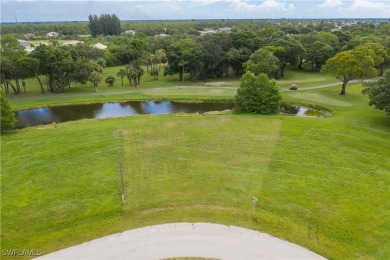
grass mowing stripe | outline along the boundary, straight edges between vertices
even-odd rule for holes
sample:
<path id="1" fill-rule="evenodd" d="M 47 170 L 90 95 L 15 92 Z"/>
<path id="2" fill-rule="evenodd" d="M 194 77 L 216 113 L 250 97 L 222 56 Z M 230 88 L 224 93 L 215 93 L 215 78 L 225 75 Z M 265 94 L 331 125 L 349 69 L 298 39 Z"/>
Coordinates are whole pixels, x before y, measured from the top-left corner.
<path id="1" fill-rule="evenodd" d="M 257 159 L 262 160 L 268 160 L 268 161 L 272 160 L 280 162 L 293 164 L 300 165 L 304 164 L 308 166 L 312 166 L 324 168 L 330 168 L 337 169 L 348 170 L 356 172 L 372 173 L 385 174 L 390 174 L 390 172 L 375 171 L 367 171 L 355 168 L 340 167 L 324 164 L 316 164 L 309 162 L 301 162 L 284 160 L 274 159 L 261 157 L 257 157 Z M 180 149 L 187 149 L 199 152 L 213 153 L 222 154 L 227 154 L 221 152 L 209 150 L 201 149 L 197 149 L 186 147 L 174 145 L 170 145 L 159 143 L 154 142 L 153 145 L 158 145 L 170 147 Z M 248 155 L 232 154 L 231 155 L 232 158 L 238 156 L 246 156 Z"/>
<path id="2" fill-rule="evenodd" d="M 239 169 L 247 171 L 251 171 L 263 173 L 266 170 L 260 170 L 256 168 L 246 168 L 244 167 L 227 165 L 226 163 L 218 163 L 187 158 L 167 155 L 163 155 L 156 153 L 150 152 L 138 151 L 138 153 L 147 154 L 147 155 L 156 156 L 156 155 L 161 156 L 166 158 L 182 160 L 192 162 L 213 165 L 225 168 Z M 376 185 L 361 183 L 357 183 L 350 181 L 345 181 L 339 180 L 332 178 L 321 178 L 313 176 L 305 176 L 293 174 L 285 173 L 277 173 L 278 175 L 282 175 L 286 176 L 304 178 L 313 179 L 317 180 L 335 182 L 345 184 L 349 184 L 366 186 L 374 188 L 386 188 L 390 189 L 390 185 Z M 315 165 L 321 167 L 325 166 L 326 169 L 326 165 Z M 267 159 L 267 161 L 272 161 L 269 159 Z M 287 161 L 282 161 L 285 162 Z"/>
<path id="3" fill-rule="evenodd" d="M 67 158 L 63 160 L 56 161 L 48 163 L 47 163 L 44 165 L 39 166 L 35 167 L 29 167 L 25 169 L 16 171 L 12 171 L 13 174 L 18 174 L 22 172 L 28 171 L 32 171 L 39 170 L 39 169 L 54 165 L 56 165 L 67 162 L 71 161 L 80 160 L 80 158 L 78 157 L 70 157 L 72 158 Z M 89 153 L 89 155 L 97 155 L 102 153 L 113 152 L 117 151 L 117 148 L 112 148 L 108 149 L 102 150 L 95 152 Z M 9 170 L 13 167 L 6 167 L 6 170 Z"/>
<path id="4" fill-rule="evenodd" d="M 66 148 L 69 150 L 75 148 L 79 149 L 84 147 L 83 146 L 100 143 L 106 141 L 113 140 L 112 138 L 108 138 L 106 139 L 100 139 L 95 141 L 85 142 L 79 143 L 81 144 L 67 146 Z M 39 155 L 41 155 L 52 152 L 51 150 L 43 150 L 45 151 L 36 152 L 33 154 L 34 156 Z M 21 155 L 23 156 L 13 156 L 14 159 L 25 159 L 27 156 L 25 155 Z M 59 146 L 58 146 L 56 147 L 51 147 L 54 148 L 64 148 Z M 31 159 L 35 159 L 35 157 L 28 156 Z M 30 143 L 29 145 L 35 145 Z"/>
<path id="5" fill-rule="evenodd" d="M 367 200 L 368 199 L 356 198 L 357 197 L 350 198 L 346 198 L 346 196 L 351 195 L 346 191 L 341 189 L 336 193 L 332 192 L 332 194 L 322 191 L 321 193 L 317 192 L 310 191 L 310 193 L 305 193 L 304 197 L 305 196 L 310 197 L 310 195 L 315 195 L 316 198 L 333 199 L 331 200 L 346 202 L 350 203 L 351 202 L 355 203 L 358 202 L 366 202 Z M 275 190 L 279 190 L 285 192 L 294 191 L 297 193 L 302 193 L 302 189 L 295 189 L 289 186 L 290 187 L 276 187 L 272 188 Z M 271 198 L 273 197 L 267 197 L 267 195 L 261 195 L 264 197 L 272 199 Z M 273 178 L 267 176 L 267 178 Z M 382 202 L 387 202 L 383 200 Z M 357 209 L 355 210 L 359 210 L 361 209 Z M 325 195 L 328 194 L 330 195 Z"/>

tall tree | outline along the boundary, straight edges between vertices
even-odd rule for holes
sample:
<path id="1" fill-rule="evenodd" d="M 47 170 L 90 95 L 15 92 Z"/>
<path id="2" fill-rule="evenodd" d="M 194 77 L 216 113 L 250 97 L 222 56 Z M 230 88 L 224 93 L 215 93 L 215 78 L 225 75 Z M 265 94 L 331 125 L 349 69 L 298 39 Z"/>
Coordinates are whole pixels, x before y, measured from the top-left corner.
<path id="1" fill-rule="evenodd" d="M 366 53 L 373 59 L 375 68 L 379 69 L 380 75 L 383 75 L 383 69 L 386 64 L 390 64 L 390 57 L 385 49 L 381 44 L 377 43 L 366 43 L 366 44 L 355 47 L 354 50 L 358 50 L 364 53 Z"/>
<path id="2" fill-rule="evenodd" d="M 196 42 L 190 39 L 182 39 L 177 42 L 169 46 L 167 54 L 168 62 L 169 69 L 165 71 L 165 74 L 172 74 L 179 73 L 180 80 L 184 82 L 184 73 L 189 71 L 191 80 L 195 80 L 201 71 L 203 67 L 203 60 L 205 53 L 203 46 Z"/>
<path id="3" fill-rule="evenodd" d="M 373 106 L 377 109 L 383 110 L 389 117 L 390 115 L 390 70 L 386 70 L 383 76 L 383 77 L 376 81 L 365 83 L 364 86 L 363 93 L 369 95 L 369 100 L 370 98 L 369 105 Z"/>
<path id="4" fill-rule="evenodd" d="M 126 69 L 120 69 L 117 73 L 116 75 L 121 78 L 121 85 L 123 88 L 123 78 L 126 77 L 127 73 Z"/>
<path id="5" fill-rule="evenodd" d="M 243 65 L 249 58 L 251 54 L 251 52 L 249 49 L 245 48 L 235 49 L 237 48 L 231 48 L 226 54 L 228 63 L 233 69 L 236 74 L 237 75 L 241 75 L 244 73 L 244 69 Z"/>
<path id="6" fill-rule="evenodd" d="M 244 63 L 244 67 L 246 71 L 249 71 L 253 73 L 257 76 L 261 73 L 265 73 L 266 74 L 270 77 L 274 77 L 279 68 L 278 63 L 278 59 L 269 51 L 263 48 L 260 48 L 260 49 L 253 53 L 248 61 Z"/>
<path id="7" fill-rule="evenodd" d="M 36 77 L 40 85 L 42 94 L 43 93 L 45 93 L 42 82 L 41 81 L 39 77 L 39 60 L 35 58 L 29 57 L 25 57 L 18 60 L 17 63 L 18 68 L 20 77 L 23 81 L 24 83 L 24 79 L 35 77 Z M 24 88 L 24 92 L 26 93 L 26 91 Z"/>
<path id="8" fill-rule="evenodd" d="M 126 66 L 126 75 L 128 79 L 130 84 L 134 83 L 133 84 L 134 86 L 138 86 L 140 83 L 141 77 L 144 73 L 143 67 L 142 69 L 139 64 L 140 63 L 134 62 L 133 62 L 129 64 L 131 65 Z"/>
<path id="9" fill-rule="evenodd" d="M 1 49 L 0 47 L 1 65 L 2 77 L 5 81 L 7 85 L 9 85 L 14 88 L 14 93 L 17 94 L 21 93 L 21 89 L 19 81 L 20 76 L 18 70 L 17 61 L 22 58 L 26 55 L 26 51 L 25 51 L 23 46 L 20 45 L 18 41 L 14 36 L 9 35 L 5 35 L 0 38 L 0 43 Z M 14 78 L 16 86 L 15 88 L 10 81 Z"/>
<path id="10" fill-rule="evenodd" d="M 218 33 L 204 36 L 198 38 L 198 42 L 202 45 L 205 51 L 203 66 L 202 77 L 205 78 L 218 78 L 222 77 L 224 73 L 228 74 L 228 62 L 226 53 L 231 47 L 229 35 L 225 33 Z"/>
<path id="11" fill-rule="evenodd" d="M 72 72 L 74 68 L 74 63 L 71 57 L 69 52 L 61 48 L 51 47 L 48 59 L 48 90 L 53 93 L 60 93 L 64 91 L 65 86 L 69 85 L 69 81 L 68 74 Z"/>
<path id="12" fill-rule="evenodd" d="M 7 131 L 15 129 L 16 119 L 11 107 L 10 106 L 3 90 L 0 90 L 1 98 L 0 103 L 1 109 L 0 114 L 1 112 L 1 120 L 0 125 L 1 131 L 2 133 Z"/>
<path id="13" fill-rule="evenodd" d="M 156 58 L 158 61 L 158 69 L 160 72 L 160 66 L 161 62 L 165 67 L 166 62 L 167 64 L 167 60 L 166 51 L 163 49 L 158 49 L 155 53 Z"/>
<path id="14" fill-rule="evenodd" d="M 41 45 L 31 52 L 30 56 L 39 60 L 39 73 L 45 74 L 47 79 L 47 88 L 49 92 L 56 93 L 60 93 L 64 91 L 65 86 L 69 86 L 70 80 L 70 73 L 74 71 L 75 64 L 70 53 L 69 49 L 60 47 Z"/>
<path id="15" fill-rule="evenodd" d="M 91 73 L 97 68 L 97 63 L 93 61 L 89 61 L 85 59 L 81 58 L 78 58 L 74 63 L 74 70 L 71 74 L 70 78 L 74 81 L 81 84 L 82 85 L 86 84 L 89 80 Z"/>
<path id="16" fill-rule="evenodd" d="M 93 38 L 96 38 L 96 36 L 101 33 L 102 33 L 102 29 L 100 25 L 99 19 L 97 15 L 89 15 L 88 20 L 89 18 L 89 22 L 88 26 L 91 34 Z"/>
<path id="17" fill-rule="evenodd" d="M 95 92 L 99 91 L 97 89 L 98 85 L 98 83 L 99 85 L 103 77 L 102 74 L 96 71 L 93 71 L 90 76 L 89 79 L 93 85 L 95 89 Z"/>
<path id="18" fill-rule="evenodd" d="M 99 18 L 97 15 L 89 15 L 88 20 L 89 18 L 89 22 L 88 27 L 93 38 L 97 37 L 96 36 L 101 34 L 106 35 L 120 35 L 121 31 L 121 26 L 119 18 L 114 14 L 110 15 L 111 14 L 101 14 Z"/>
<path id="19" fill-rule="evenodd" d="M 305 51 L 301 43 L 294 39 L 284 38 L 278 38 L 274 40 L 267 46 L 265 48 L 273 53 L 279 60 L 278 64 L 280 71 L 280 77 L 284 78 L 284 72 L 285 66 L 289 63 L 293 65 L 297 65 L 300 60 L 301 54 L 305 52 Z"/>
<path id="20" fill-rule="evenodd" d="M 325 65 L 322 67 L 321 72 L 333 74 L 336 78 L 342 80 L 342 86 L 341 90 L 340 95 L 345 95 L 346 91 L 346 86 L 349 81 L 353 79 L 361 78 L 371 76 L 376 76 L 377 73 L 374 67 L 374 63 L 372 58 L 359 51 L 345 51 L 337 54 L 333 57 L 326 61 Z"/>
<path id="21" fill-rule="evenodd" d="M 330 44 L 318 41 L 314 41 L 316 42 L 307 45 L 306 48 L 307 53 L 306 55 L 307 61 L 309 61 L 312 65 L 312 69 L 315 70 L 319 70 L 326 61 L 334 55 L 334 50 Z"/>
<path id="22" fill-rule="evenodd" d="M 324 31 L 316 33 L 316 35 L 321 42 L 329 44 L 335 51 L 338 51 L 340 48 L 339 38 L 334 34 L 331 32 L 325 32 Z"/>

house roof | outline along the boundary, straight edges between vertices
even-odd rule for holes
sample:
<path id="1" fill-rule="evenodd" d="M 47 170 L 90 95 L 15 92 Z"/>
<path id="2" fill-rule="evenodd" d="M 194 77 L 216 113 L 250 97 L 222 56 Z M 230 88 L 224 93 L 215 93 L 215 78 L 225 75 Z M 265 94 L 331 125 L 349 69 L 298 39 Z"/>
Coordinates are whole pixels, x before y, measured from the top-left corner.
<path id="1" fill-rule="evenodd" d="M 58 32 L 50 32 L 46 34 L 51 37 L 56 36 L 58 36 Z"/>
<path id="2" fill-rule="evenodd" d="M 105 49 L 108 47 L 106 45 L 99 43 L 98 43 L 94 45 L 90 45 L 93 47 L 99 49 Z"/>
<path id="3" fill-rule="evenodd" d="M 75 45 L 79 44 L 84 43 L 83 41 L 73 40 L 69 41 L 67 41 L 62 43 L 62 45 Z"/>

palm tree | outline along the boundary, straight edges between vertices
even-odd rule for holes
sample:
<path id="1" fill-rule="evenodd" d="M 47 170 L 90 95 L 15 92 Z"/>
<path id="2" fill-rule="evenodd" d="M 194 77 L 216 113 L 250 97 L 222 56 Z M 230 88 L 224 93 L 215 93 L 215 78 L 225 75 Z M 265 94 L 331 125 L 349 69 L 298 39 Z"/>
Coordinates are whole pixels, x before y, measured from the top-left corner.
<path id="1" fill-rule="evenodd" d="M 93 84 L 93 85 L 95 88 L 95 92 L 97 92 L 97 87 L 98 85 L 101 81 L 103 77 L 99 72 L 95 71 L 93 71 L 90 76 L 90 80 Z"/>
<path id="2" fill-rule="evenodd" d="M 136 78 L 137 76 L 136 71 L 134 66 L 128 65 L 126 68 L 126 73 L 127 71 L 126 75 L 129 81 L 130 85 L 131 85 L 133 81 L 136 86 Z"/>
<path id="3" fill-rule="evenodd" d="M 123 78 L 127 76 L 127 70 L 125 69 L 120 69 L 117 73 L 116 75 L 121 78 L 122 88 L 123 86 Z"/>
<path id="4" fill-rule="evenodd" d="M 160 64 L 160 62 L 161 64 L 162 62 L 165 67 L 165 64 L 167 61 L 166 51 L 163 49 L 158 49 L 155 53 L 155 55 L 158 61 L 158 64 Z M 158 65 L 158 70 L 160 71 L 160 66 Z"/>
<path id="5" fill-rule="evenodd" d="M 136 85 L 139 85 L 140 83 L 141 76 L 144 74 L 144 70 L 140 67 L 136 67 L 136 79 L 137 77 Z"/>

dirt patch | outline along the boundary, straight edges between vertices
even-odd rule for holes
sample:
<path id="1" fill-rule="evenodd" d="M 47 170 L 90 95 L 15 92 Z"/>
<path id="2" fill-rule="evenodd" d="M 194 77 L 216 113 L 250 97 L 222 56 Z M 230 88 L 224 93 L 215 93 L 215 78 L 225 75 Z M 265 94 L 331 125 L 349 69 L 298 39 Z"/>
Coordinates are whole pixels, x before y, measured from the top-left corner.
<path id="1" fill-rule="evenodd" d="M 210 83 L 205 83 L 206 86 L 233 86 L 229 83 L 225 82 L 208 82 Z"/>

